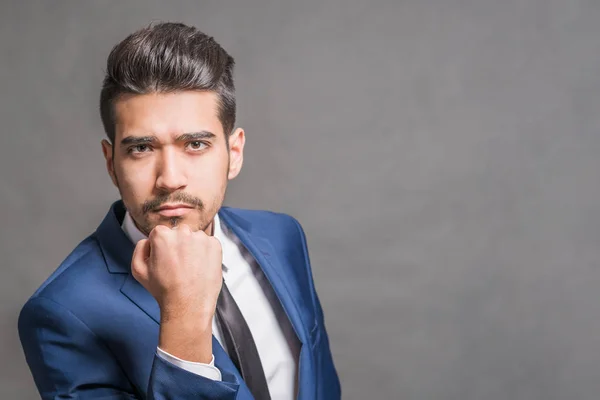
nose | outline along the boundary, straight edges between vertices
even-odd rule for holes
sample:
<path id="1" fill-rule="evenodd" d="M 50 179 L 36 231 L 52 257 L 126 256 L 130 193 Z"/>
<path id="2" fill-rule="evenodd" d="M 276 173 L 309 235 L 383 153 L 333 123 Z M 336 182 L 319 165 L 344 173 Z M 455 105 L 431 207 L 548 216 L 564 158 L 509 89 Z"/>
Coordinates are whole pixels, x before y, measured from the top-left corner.
<path id="1" fill-rule="evenodd" d="M 183 160 L 175 154 L 174 150 L 168 149 L 164 149 L 160 161 L 157 166 L 158 170 L 157 172 L 156 187 L 159 191 L 171 192 L 185 188 L 187 181 L 186 172 Z"/>

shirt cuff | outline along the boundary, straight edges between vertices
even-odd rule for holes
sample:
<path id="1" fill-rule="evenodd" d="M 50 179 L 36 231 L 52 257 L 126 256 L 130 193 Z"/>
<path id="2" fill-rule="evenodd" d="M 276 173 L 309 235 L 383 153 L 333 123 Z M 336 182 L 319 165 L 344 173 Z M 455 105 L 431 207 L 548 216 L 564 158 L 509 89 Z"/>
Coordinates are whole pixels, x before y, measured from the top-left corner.
<path id="1" fill-rule="evenodd" d="M 186 361 L 172 355 L 157 347 L 157 355 L 164 360 L 173 364 L 178 367 L 183 369 L 189 372 L 211 379 L 215 381 L 222 381 L 222 376 L 220 371 L 214 364 L 214 355 L 213 355 L 210 363 L 208 364 L 196 362 Z"/>

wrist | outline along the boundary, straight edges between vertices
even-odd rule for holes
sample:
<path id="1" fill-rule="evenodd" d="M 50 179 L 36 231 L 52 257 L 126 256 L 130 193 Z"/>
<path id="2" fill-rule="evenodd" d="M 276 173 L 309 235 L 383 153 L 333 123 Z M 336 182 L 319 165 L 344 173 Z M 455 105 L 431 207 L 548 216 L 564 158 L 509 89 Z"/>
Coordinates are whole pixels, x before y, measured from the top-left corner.
<path id="1" fill-rule="evenodd" d="M 214 310 L 188 310 L 181 308 L 160 307 L 160 316 L 161 324 L 169 323 L 187 325 L 192 325 L 197 329 L 205 326 L 210 328 L 215 312 Z"/>
<path id="2" fill-rule="evenodd" d="M 187 318 L 164 318 L 161 316 L 158 347 L 168 353 L 183 360 L 209 364 L 212 358 L 212 319 L 198 318 L 191 316 L 187 316 Z"/>
<path id="3" fill-rule="evenodd" d="M 164 300 L 159 302 L 161 322 L 180 321 L 194 321 L 206 324 L 210 324 L 215 313 L 216 303 L 208 306 L 198 302 L 189 302 L 173 300 Z"/>

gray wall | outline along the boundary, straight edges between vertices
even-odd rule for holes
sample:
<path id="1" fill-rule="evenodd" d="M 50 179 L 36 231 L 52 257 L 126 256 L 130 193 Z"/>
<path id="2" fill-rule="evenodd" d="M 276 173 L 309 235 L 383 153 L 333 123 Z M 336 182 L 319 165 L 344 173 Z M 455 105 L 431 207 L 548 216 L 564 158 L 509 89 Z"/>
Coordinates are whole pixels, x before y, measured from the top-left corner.
<path id="1" fill-rule="evenodd" d="M 0 289 L 1 319 L 0 378 L 2 399 L 33 399 L 37 397 L 16 336 L 16 316 L 24 301 L 82 238 L 93 230 L 117 195 L 104 171 L 97 100 L 106 56 L 113 45 L 129 33 L 153 20 L 179 20 L 195 25 L 214 36 L 236 57 L 240 124 L 246 128 L 248 140 L 245 170 L 229 189 L 228 205 L 284 211 L 298 217 L 307 232 L 317 285 L 323 303 L 333 351 L 346 399 L 597 399 L 600 393 L 600 76 L 600 2 L 594 0 L 232 1 L 56 1 L 4 1 L 0 7 L 0 168 L 2 281 Z"/>

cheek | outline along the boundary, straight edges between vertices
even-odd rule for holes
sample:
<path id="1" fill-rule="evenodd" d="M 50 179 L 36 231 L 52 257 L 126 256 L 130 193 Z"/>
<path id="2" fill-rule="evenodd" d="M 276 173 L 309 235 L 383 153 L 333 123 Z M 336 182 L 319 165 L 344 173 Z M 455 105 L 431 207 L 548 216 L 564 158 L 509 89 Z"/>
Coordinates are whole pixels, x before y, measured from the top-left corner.
<path id="1" fill-rule="evenodd" d="M 202 197 L 209 197 L 223 190 L 223 185 L 226 181 L 226 172 L 216 168 L 209 170 L 199 170 L 189 177 L 188 186 L 188 190 L 195 192 Z"/>
<path id="2" fill-rule="evenodd" d="M 121 194 L 125 201 L 132 201 L 135 203 L 141 203 L 150 197 L 154 187 L 155 181 L 154 177 L 152 173 L 153 169 L 149 167 L 143 168 L 133 168 L 130 166 L 121 166 L 121 168 L 116 168 L 116 173 L 120 188 Z"/>
<path id="3" fill-rule="evenodd" d="M 192 165 L 190 165 L 190 170 L 188 176 L 189 180 L 188 182 L 190 186 L 209 191 L 217 191 L 222 189 L 224 182 L 226 185 L 229 163 L 226 151 L 222 149 L 222 151 L 212 153 L 207 157 L 201 157 Z"/>

